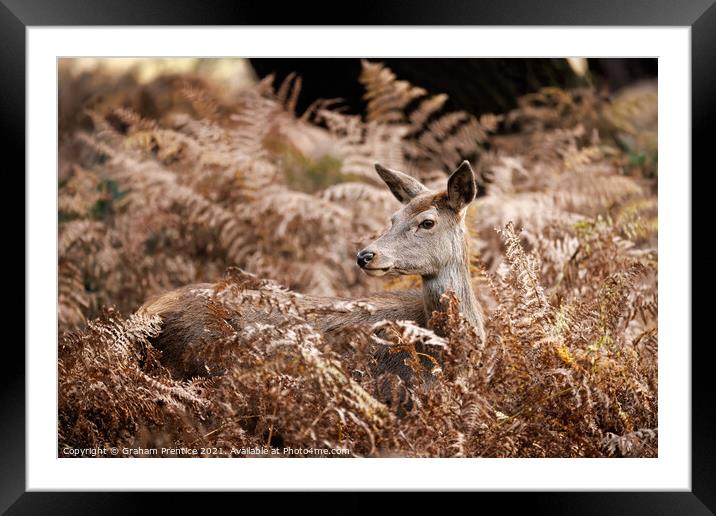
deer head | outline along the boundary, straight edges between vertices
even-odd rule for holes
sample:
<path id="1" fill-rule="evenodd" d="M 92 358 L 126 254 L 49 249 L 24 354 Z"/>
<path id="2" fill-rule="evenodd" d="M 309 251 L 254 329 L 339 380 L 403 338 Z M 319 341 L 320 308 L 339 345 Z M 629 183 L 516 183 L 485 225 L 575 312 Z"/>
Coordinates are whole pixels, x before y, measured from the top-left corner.
<path id="1" fill-rule="evenodd" d="M 475 198 L 477 191 L 475 175 L 469 163 L 465 160 L 449 177 L 446 191 L 430 190 L 414 178 L 404 173 L 375 164 L 376 170 L 393 194 L 404 206 L 391 217 L 391 227 L 380 237 L 358 253 L 356 262 L 368 275 L 379 276 L 387 274 L 415 274 L 431 278 L 450 265 L 465 259 L 465 209 Z"/>

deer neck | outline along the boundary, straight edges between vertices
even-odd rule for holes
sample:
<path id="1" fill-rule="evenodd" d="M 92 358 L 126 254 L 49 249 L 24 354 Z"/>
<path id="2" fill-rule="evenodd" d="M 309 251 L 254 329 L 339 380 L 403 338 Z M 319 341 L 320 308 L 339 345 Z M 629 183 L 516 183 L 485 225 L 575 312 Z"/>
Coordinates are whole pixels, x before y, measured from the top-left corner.
<path id="1" fill-rule="evenodd" d="M 460 312 L 477 328 L 482 328 L 482 314 L 472 288 L 469 270 L 468 252 L 466 242 L 463 241 L 453 254 L 453 259 L 435 275 L 427 275 L 422 277 L 422 286 L 424 306 L 428 322 L 433 312 L 443 310 L 439 300 L 446 291 L 453 291 L 458 299 Z"/>

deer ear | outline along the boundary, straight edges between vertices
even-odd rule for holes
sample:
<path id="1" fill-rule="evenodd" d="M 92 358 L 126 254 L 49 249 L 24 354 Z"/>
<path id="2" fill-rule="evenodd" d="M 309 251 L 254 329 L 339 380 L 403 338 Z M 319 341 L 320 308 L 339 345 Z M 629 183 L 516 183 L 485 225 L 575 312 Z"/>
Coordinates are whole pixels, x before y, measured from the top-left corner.
<path id="1" fill-rule="evenodd" d="M 378 163 L 374 164 L 376 171 L 389 188 L 393 194 L 401 203 L 406 204 L 410 202 L 415 196 L 423 192 L 428 191 L 426 187 L 416 179 L 404 173 L 391 169 L 386 168 Z"/>
<path id="2" fill-rule="evenodd" d="M 447 195 L 448 193 L 448 203 L 455 211 L 459 211 L 474 200 L 477 193 L 477 188 L 475 175 L 468 161 L 464 160 L 460 165 L 451 175 L 448 180 Z"/>

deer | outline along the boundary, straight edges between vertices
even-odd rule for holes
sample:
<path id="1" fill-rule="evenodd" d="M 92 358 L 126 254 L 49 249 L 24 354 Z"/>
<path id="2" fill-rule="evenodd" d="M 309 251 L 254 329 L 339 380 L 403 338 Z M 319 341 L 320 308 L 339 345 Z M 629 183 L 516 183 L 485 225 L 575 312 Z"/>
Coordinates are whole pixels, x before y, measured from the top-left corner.
<path id="1" fill-rule="evenodd" d="M 473 325 L 479 338 L 484 342 L 485 334 L 482 308 L 475 295 L 470 280 L 467 232 L 465 221 L 466 209 L 478 194 L 475 174 L 468 161 L 463 161 L 448 178 L 446 189 L 439 191 L 431 190 L 411 175 L 374 163 L 376 172 L 402 206 L 390 219 L 391 227 L 356 254 L 356 264 L 365 274 L 375 277 L 395 275 L 417 275 L 421 277 L 422 288 L 381 292 L 357 299 L 333 298 L 303 295 L 297 301 L 305 307 L 334 302 L 356 301 L 372 309 L 323 314 L 311 322 L 322 333 L 329 334 L 345 327 L 388 320 L 410 320 L 422 327 L 428 328 L 433 312 L 443 310 L 440 297 L 450 291 L 456 296 L 462 316 Z M 195 284 L 166 293 L 145 303 L 139 311 L 149 315 L 158 315 L 163 321 L 161 333 L 152 343 L 162 352 L 162 362 L 177 377 L 189 377 L 203 374 L 200 343 L 211 336 L 215 329 L 210 314 L 212 284 Z M 282 314 L 248 308 L 240 313 L 225 314 L 224 321 L 236 329 L 257 322 L 275 322 Z M 378 359 L 379 371 L 392 371 L 407 380 L 411 377 L 400 355 L 384 353 Z M 179 358 L 190 348 L 198 355 L 190 367 Z"/>

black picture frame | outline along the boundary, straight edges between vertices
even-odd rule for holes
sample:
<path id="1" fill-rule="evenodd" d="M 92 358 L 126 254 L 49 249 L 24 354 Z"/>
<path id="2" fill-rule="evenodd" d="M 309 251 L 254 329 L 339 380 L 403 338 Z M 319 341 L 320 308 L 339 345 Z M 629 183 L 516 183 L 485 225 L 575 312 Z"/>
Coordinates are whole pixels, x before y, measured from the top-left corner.
<path id="1" fill-rule="evenodd" d="M 0 0 L 0 68 L 3 72 L 0 100 L 0 124 L 6 128 L 4 143 L 7 155 L 16 154 L 18 167 L 25 167 L 25 106 L 26 28 L 30 26 L 99 25 L 420 25 L 687 26 L 691 28 L 692 112 L 692 165 L 706 175 L 716 167 L 707 130 L 715 115 L 716 61 L 716 0 L 554 0 L 547 2 L 512 0 L 481 2 L 446 0 L 442 2 L 416 1 L 362 1 L 336 9 L 334 3 L 322 2 L 283 4 L 280 9 L 268 2 L 156 0 Z M 695 344 L 686 341 L 692 352 L 692 492 L 531 493 L 479 494 L 486 498 L 501 497 L 500 504 L 527 504 L 531 512 L 554 514 L 713 514 L 716 510 L 716 428 L 713 415 L 714 388 L 711 379 L 708 340 Z M 103 513 L 107 514 L 140 512 L 137 507 L 146 507 L 147 495 L 132 493 L 25 492 L 25 379 L 24 354 L 15 340 L 6 342 L 1 395 L 0 444 L 0 510 L 10 514 Z M 177 493 L 163 493 L 161 502 L 164 512 L 181 505 L 186 508 L 186 497 Z M 354 493 L 340 503 L 350 508 Z M 225 503 L 224 496 L 215 495 L 216 502 Z M 294 505 L 303 503 L 293 498 Z"/>

